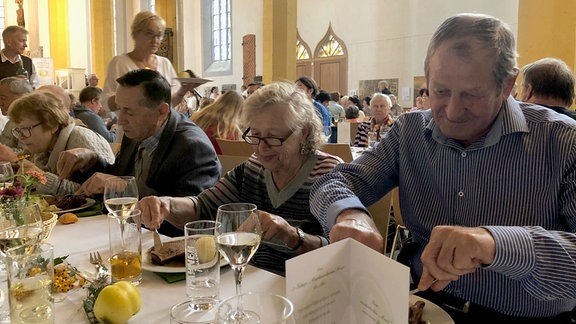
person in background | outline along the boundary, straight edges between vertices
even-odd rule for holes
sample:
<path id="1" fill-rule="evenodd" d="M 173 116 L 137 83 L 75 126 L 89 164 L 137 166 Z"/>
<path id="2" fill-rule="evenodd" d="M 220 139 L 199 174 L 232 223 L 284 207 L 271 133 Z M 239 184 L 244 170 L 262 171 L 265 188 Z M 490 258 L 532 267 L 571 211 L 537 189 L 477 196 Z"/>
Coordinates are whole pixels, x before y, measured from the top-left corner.
<path id="1" fill-rule="evenodd" d="M 371 98 L 370 96 L 366 96 L 362 101 L 362 109 L 366 117 L 367 116 L 372 116 L 370 105 Z"/>
<path id="2" fill-rule="evenodd" d="M 77 179 L 83 183 L 77 193 L 92 194 L 103 193 L 105 181 L 112 175 L 121 176 L 129 175 L 135 176 L 140 197 L 151 195 L 160 195 L 179 196 L 196 195 L 203 190 L 212 186 L 220 177 L 221 166 L 211 143 L 203 131 L 183 115 L 170 108 L 170 84 L 159 72 L 148 69 L 140 69 L 129 72 L 117 80 L 119 85 L 115 99 L 118 107 L 118 125 L 123 127 L 124 134 L 120 150 L 113 164 L 102 160 L 95 152 L 85 149 L 78 149 L 62 152 L 58 164 L 58 174 L 65 179 Z M 172 228 L 167 226 L 160 231 L 167 235 L 181 234 L 182 229 Z M 91 177 L 85 181 L 81 180 Z"/>
<path id="3" fill-rule="evenodd" d="M 203 97 L 200 99 L 199 110 L 200 110 L 214 103 L 215 101 L 216 100 L 207 97 Z"/>
<path id="4" fill-rule="evenodd" d="M 354 96 L 350 96 L 348 99 L 352 104 L 354 106 L 357 108 L 358 108 L 359 114 L 359 120 L 364 121 L 366 116 L 362 109 L 359 107 L 363 107 L 362 106 L 358 97 Z"/>
<path id="5" fill-rule="evenodd" d="M 315 100 L 316 101 L 320 103 L 327 109 L 328 109 L 329 101 L 330 101 L 330 97 L 329 93 L 323 90 L 320 90 L 318 94 L 316 95 Z"/>
<path id="6" fill-rule="evenodd" d="M 15 124 L 10 122 L 7 116 L 9 107 L 12 102 L 23 95 L 30 93 L 33 89 L 28 80 L 16 77 L 7 77 L 0 80 L 0 105 L 2 125 L 1 124 L 2 134 L 0 137 L 0 143 L 4 144 L 10 147 L 17 147 L 17 140 L 12 136 L 11 131 Z M 3 132 L 6 127 L 6 133 Z"/>
<path id="7" fill-rule="evenodd" d="M 210 89 L 210 94 L 209 98 L 216 100 L 220 94 L 217 86 L 215 86 Z"/>
<path id="8" fill-rule="evenodd" d="M 111 164 L 114 160 L 114 155 L 107 141 L 102 137 L 85 127 L 76 126 L 68 112 L 68 107 L 63 105 L 62 101 L 51 93 L 38 91 L 23 96 L 13 102 L 8 113 L 10 120 L 14 122 L 15 126 L 12 130 L 13 136 L 23 143 L 27 151 L 32 154 L 32 161 L 23 160 L 25 170 L 41 170 L 48 181 L 44 184 L 37 184 L 35 187 L 38 193 L 43 194 L 58 195 L 73 194 L 81 185 L 75 181 L 59 180 L 56 166 L 60 153 L 64 151 L 77 148 L 90 149 L 102 159 Z M 18 159 L 17 155 L 7 147 L 2 147 L 0 160 L 7 161 L 14 161 Z"/>
<path id="9" fill-rule="evenodd" d="M 90 129 L 104 137 L 107 141 L 111 143 L 116 141 L 116 135 L 115 130 L 109 130 L 104 121 L 97 113 L 102 109 L 102 104 L 101 100 L 102 96 L 102 90 L 97 87 L 88 86 L 81 90 L 79 97 L 80 104 L 75 106 L 73 109 L 74 116 L 82 121 Z"/>
<path id="10" fill-rule="evenodd" d="M 564 61 L 556 58 L 544 58 L 525 65 L 521 70 L 523 75 L 522 88 L 520 99 L 522 101 L 536 104 L 547 107 L 559 113 L 564 114 L 576 120 L 576 112 L 568 108 L 574 103 L 575 91 L 574 93 L 575 79 L 573 73 Z"/>
<path id="11" fill-rule="evenodd" d="M 429 97 L 429 92 L 428 88 L 422 88 L 421 90 L 420 88 L 420 93 L 422 100 L 422 110 L 426 110 L 431 108 Z"/>
<path id="12" fill-rule="evenodd" d="M 103 106 L 106 112 L 103 116 L 108 116 L 109 112 L 117 110 L 115 104 L 115 94 L 118 87 L 116 80 L 128 72 L 133 70 L 142 69 L 149 69 L 157 71 L 169 81 L 171 88 L 171 106 L 174 107 L 181 103 L 185 94 L 200 85 L 195 83 L 181 83 L 176 80 L 177 74 L 170 61 L 165 57 L 156 54 L 160 47 L 166 26 L 165 20 L 161 17 L 149 11 L 138 12 L 134 18 L 131 25 L 131 35 L 134 41 L 134 49 L 127 53 L 116 56 L 108 63 L 103 89 Z"/>
<path id="13" fill-rule="evenodd" d="M 378 85 L 378 92 L 382 93 L 383 94 L 390 95 L 391 93 L 391 91 L 387 88 L 389 87 L 389 83 L 387 81 L 383 80 L 381 80 L 380 82 L 379 80 L 377 87 Z"/>
<path id="14" fill-rule="evenodd" d="M 249 83 L 246 90 L 246 98 L 255 92 L 255 91 L 264 86 L 264 83 L 260 82 L 251 82 L 253 83 Z"/>
<path id="15" fill-rule="evenodd" d="M 380 141 L 382 134 L 389 130 L 394 121 L 390 114 L 391 101 L 389 96 L 379 93 L 375 93 L 370 102 L 372 114 L 371 120 L 362 122 L 358 126 L 358 130 L 354 142 L 354 146 L 363 147 L 368 147 L 369 141 L 368 132 L 376 132 L 376 141 Z"/>
<path id="16" fill-rule="evenodd" d="M 342 163 L 315 183 L 310 198 L 312 210 L 333 242 L 352 237 L 377 250 L 382 250 L 383 239 L 365 208 L 398 185 L 403 219 L 412 236 L 415 248 L 406 256 L 414 282 L 418 283 L 419 295 L 446 310 L 457 323 L 572 323 L 570 312 L 576 307 L 576 283 L 574 279 L 576 254 L 576 120 L 537 105 L 517 102 L 510 95 L 518 73 L 516 46 L 512 30 L 501 20 L 487 15 L 465 13 L 447 18 L 435 32 L 428 47 L 424 69 L 430 96 L 431 110 L 402 115 L 374 150 L 357 158 L 353 164 Z"/>
<path id="17" fill-rule="evenodd" d="M 246 98 L 247 96 L 247 86 L 243 84 L 241 87 L 241 88 L 240 92 L 243 97 Z"/>
<path id="18" fill-rule="evenodd" d="M 87 86 L 93 87 L 97 87 L 99 82 L 99 78 L 98 78 L 97 74 L 93 73 L 89 75 L 87 79 Z"/>
<path id="19" fill-rule="evenodd" d="M 403 113 L 404 113 L 404 109 L 397 103 L 397 100 L 395 95 L 391 94 L 389 97 L 391 101 L 392 105 L 390 109 L 390 113 L 393 118 L 396 118 Z"/>
<path id="20" fill-rule="evenodd" d="M 285 261 L 292 257 L 326 245 L 327 240 L 322 234 L 320 225 L 309 210 L 309 189 L 319 176 L 333 169 L 336 164 L 340 163 L 341 159 L 319 151 L 324 142 L 323 128 L 309 97 L 292 84 L 284 82 L 275 82 L 260 89 L 246 99 L 242 113 L 243 123 L 249 127 L 243 134 L 243 139 L 253 146 L 254 153 L 248 160 L 229 172 L 212 187 L 193 197 L 180 198 L 151 196 L 140 200 L 138 207 L 142 212 L 143 223 L 149 228 L 162 228 L 168 223 L 177 228 L 182 228 L 186 222 L 199 219 L 215 219 L 216 211 L 221 204 L 248 201 L 257 205 L 262 229 L 262 239 L 258 250 L 250 262 L 255 265 L 283 275 L 285 269 Z"/>
<path id="21" fill-rule="evenodd" d="M 304 92 L 312 102 L 317 112 L 319 118 L 321 119 L 324 130 L 326 136 L 329 136 L 331 132 L 330 126 L 331 122 L 330 116 L 327 109 L 320 103 L 314 100 L 319 91 L 317 84 L 312 78 L 306 76 L 302 76 L 295 81 L 296 86 Z"/>
<path id="22" fill-rule="evenodd" d="M 228 91 L 221 95 L 211 104 L 193 114 L 190 119 L 198 126 L 203 129 L 210 140 L 215 150 L 218 155 L 223 154 L 215 138 L 231 140 L 238 140 L 242 132 L 240 126 L 240 118 L 242 110 L 242 105 L 244 100 L 242 96 L 235 91 Z"/>
<path id="23" fill-rule="evenodd" d="M 354 106 L 351 106 L 346 109 L 345 116 L 347 122 L 356 122 L 356 123 L 360 122 L 359 117 L 359 111 L 358 107 Z"/>
<path id="24" fill-rule="evenodd" d="M 27 39 L 28 31 L 22 27 L 13 25 L 5 28 L 2 33 L 2 36 L 4 47 L 0 52 L 0 79 L 11 76 L 17 76 L 28 80 L 33 88 L 37 86 L 39 82 L 35 67 L 31 59 L 23 54 L 27 46 Z"/>
<path id="25" fill-rule="evenodd" d="M 341 117 L 344 117 L 345 113 L 344 108 L 339 104 L 340 98 L 340 93 L 338 92 L 331 92 L 330 95 L 330 100 L 327 108 L 334 121 L 338 121 Z"/>

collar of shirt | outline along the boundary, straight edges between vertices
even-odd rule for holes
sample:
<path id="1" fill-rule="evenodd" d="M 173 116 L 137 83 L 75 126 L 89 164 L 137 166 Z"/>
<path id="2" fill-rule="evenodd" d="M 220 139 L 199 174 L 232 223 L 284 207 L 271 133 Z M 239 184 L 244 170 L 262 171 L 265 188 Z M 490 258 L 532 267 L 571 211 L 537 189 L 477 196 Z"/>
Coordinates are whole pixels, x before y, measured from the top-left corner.
<path id="1" fill-rule="evenodd" d="M 140 143 L 139 148 L 140 149 L 144 149 L 144 153 L 148 155 L 150 157 L 158 146 L 161 135 L 162 134 L 165 127 L 169 118 L 169 116 L 164 122 L 158 131 L 156 132 L 151 136 L 145 139 Z"/>
<path id="2" fill-rule="evenodd" d="M 476 145 L 474 144 L 469 146 L 470 149 L 475 149 L 488 147 L 497 144 L 502 136 L 518 132 L 529 132 L 528 125 L 519 105 L 511 96 L 503 104 L 500 111 L 487 134 L 486 134 L 478 141 L 481 145 Z M 429 121 L 426 127 L 427 130 L 432 132 L 432 136 L 435 141 L 441 144 L 447 144 L 453 141 L 452 139 L 446 137 L 437 126 L 434 121 L 431 110 L 428 110 L 423 113 L 428 115 Z"/>
<path id="3" fill-rule="evenodd" d="M 20 56 L 18 53 L 17 59 L 13 62 L 8 59 L 4 52 L 4 50 L 0 50 L 0 58 L 1 62 L 4 62 L 8 60 L 9 61 L 12 63 L 16 63 L 20 61 Z"/>

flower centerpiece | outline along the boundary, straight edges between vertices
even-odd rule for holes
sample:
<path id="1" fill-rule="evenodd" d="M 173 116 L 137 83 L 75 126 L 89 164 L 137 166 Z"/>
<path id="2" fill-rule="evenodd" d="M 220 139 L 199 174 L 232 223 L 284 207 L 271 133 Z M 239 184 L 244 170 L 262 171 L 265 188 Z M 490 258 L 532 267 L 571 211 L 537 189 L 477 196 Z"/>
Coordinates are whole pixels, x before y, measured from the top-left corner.
<path id="1" fill-rule="evenodd" d="M 31 192 L 35 184 L 45 184 L 47 180 L 45 176 L 41 172 L 34 170 L 23 170 L 23 164 L 21 168 L 23 172 L 15 174 L 12 178 L 15 184 L 11 186 L 3 188 L 0 192 L 0 201 L 5 202 L 12 200 L 22 200 L 29 201 L 31 196 Z"/>

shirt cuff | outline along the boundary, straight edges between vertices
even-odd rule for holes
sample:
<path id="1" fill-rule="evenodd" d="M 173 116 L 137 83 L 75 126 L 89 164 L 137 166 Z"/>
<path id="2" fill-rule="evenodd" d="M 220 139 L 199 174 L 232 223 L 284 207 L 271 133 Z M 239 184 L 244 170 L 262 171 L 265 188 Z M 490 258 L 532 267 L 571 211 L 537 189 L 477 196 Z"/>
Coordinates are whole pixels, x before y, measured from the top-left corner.
<path id="1" fill-rule="evenodd" d="M 484 228 L 489 231 L 494 238 L 496 251 L 494 261 L 489 265 L 483 268 L 487 270 L 498 272 L 514 279 L 519 279 L 528 276 L 536 265 L 536 255 L 532 237 L 528 229 L 523 227 L 505 226 L 484 226 Z"/>
<path id="2" fill-rule="evenodd" d="M 368 215 L 369 213 L 366 208 L 360 201 L 357 197 L 350 197 L 334 202 L 328 209 L 326 215 L 327 225 L 330 230 L 336 222 L 336 219 L 342 211 L 349 209 L 357 209 L 364 210 Z"/>

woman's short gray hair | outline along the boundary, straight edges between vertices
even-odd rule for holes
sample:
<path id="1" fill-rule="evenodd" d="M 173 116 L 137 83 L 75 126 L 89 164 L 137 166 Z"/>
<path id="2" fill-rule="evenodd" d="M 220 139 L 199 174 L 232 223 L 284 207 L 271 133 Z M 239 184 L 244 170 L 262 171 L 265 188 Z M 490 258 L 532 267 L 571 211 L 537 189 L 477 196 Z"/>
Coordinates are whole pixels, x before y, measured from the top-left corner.
<path id="1" fill-rule="evenodd" d="M 496 83 L 499 88 L 503 88 L 506 77 L 517 75 L 518 70 L 517 65 L 517 55 L 514 36 L 508 25 L 502 21 L 494 17 L 483 14 L 479 14 L 463 13 L 450 17 L 443 22 L 433 35 L 428 48 L 425 63 L 425 72 L 426 80 L 429 81 L 429 64 L 431 59 L 435 52 L 442 43 L 448 40 L 469 36 L 473 37 L 484 43 L 494 51 L 496 61 L 493 71 L 494 78 Z M 463 42 L 454 45 L 453 50 L 460 55 L 466 56 L 471 54 L 470 45 Z"/>
<path id="2" fill-rule="evenodd" d="M 284 121 L 289 128 L 295 133 L 301 133 L 303 129 L 308 129 L 308 136 L 302 145 L 301 153 L 305 155 L 311 154 L 320 149 L 321 146 L 325 144 L 325 137 L 322 124 L 314 106 L 308 97 L 292 83 L 284 82 L 275 82 L 261 88 L 250 96 L 244 101 L 244 106 L 242 114 L 243 124 L 249 126 L 253 117 L 262 113 L 268 109 L 271 105 L 282 105 L 286 107 L 289 116 Z"/>
<path id="3" fill-rule="evenodd" d="M 390 97 L 388 95 L 380 93 L 375 93 L 372 97 L 370 103 L 371 101 L 371 105 L 374 100 L 379 97 L 383 98 L 384 100 L 387 104 L 388 108 L 391 108 L 392 104 Z"/>

